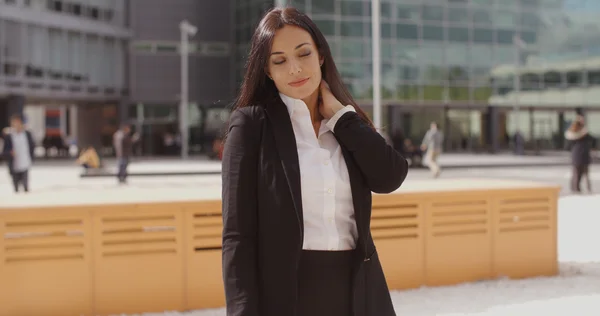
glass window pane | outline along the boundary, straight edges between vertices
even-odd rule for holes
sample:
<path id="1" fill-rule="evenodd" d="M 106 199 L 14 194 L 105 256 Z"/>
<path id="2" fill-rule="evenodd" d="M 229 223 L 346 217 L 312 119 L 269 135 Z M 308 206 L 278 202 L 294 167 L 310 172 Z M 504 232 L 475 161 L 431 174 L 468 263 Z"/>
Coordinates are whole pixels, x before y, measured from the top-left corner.
<path id="1" fill-rule="evenodd" d="M 420 14 L 420 10 L 418 5 L 402 4 L 397 4 L 397 18 L 399 19 L 414 20 L 414 21 L 419 20 Z"/>
<path id="2" fill-rule="evenodd" d="M 349 36 L 362 37 L 363 35 L 364 26 L 363 22 L 353 21 L 342 21 L 340 25 L 341 25 L 341 35 L 344 36 Z"/>
<path id="3" fill-rule="evenodd" d="M 444 51 L 440 45 L 427 43 L 423 43 L 417 55 L 418 59 L 422 64 L 435 65 L 443 65 L 443 59 Z"/>
<path id="4" fill-rule="evenodd" d="M 396 29 L 397 37 L 403 39 L 418 39 L 418 32 L 417 25 L 411 24 L 404 24 L 398 23 Z"/>
<path id="5" fill-rule="evenodd" d="M 419 54 L 419 47 L 418 43 L 414 42 L 397 42 L 396 45 L 395 56 L 395 60 L 399 61 L 403 61 L 409 63 L 417 63 L 417 57 Z"/>
<path id="6" fill-rule="evenodd" d="M 489 6 L 494 4 L 494 0 L 471 0 L 471 1 L 473 4 Z"/>
<path id="7" fill-rule="evenodd" d="M 541 24 L 540 20 L 537 15 L 537 14 L 529 12 L 522 12 L 520 16 L 520 24 L 523 28 L 527 28 L 536 29 L 541 26 Z"/>
<path id="8" fill-rule="evenodd" d="M 513 27 L 518 24 L 518 18 L 516 13 L 511 11 L 500 10 L 496 10 L 493 15 L 494 19 L 494 24 L 496 27 L 505 28 L 509 28 Z"/>
<path id="9" fill-rule="evenodd" d="M 536 32 L 532 32 L 522 31 L 520 35 L 521 38 L 525 43 L 530 44 L 535 44 L 537 41 L 537 34 Z"/>
<path id="10" fill-rule="evenodd" d="M 386 18 L 392 18 L 392 8 L 390 3 L 383 2 L 380 6 L 381 8 L 381 17 Z"/>
<path id="11" fill-rule="evenodd" d="M 496 30 L 496 41 L 497 43 L 506 44 L 511 44 L 513 43 L 513 39 L 515 32 L 511 30 Z"/>
<path id="12" fill-rule="evenodd" d="M 471 47 L 471 51 L 470 62 L 475 66 L 487 66 L 491 65 L 491 61 L 493 60 L 493 47 L 490 45 L 483 45 L 473 44 Z"/>
<path id="13" fill-rule="evenodd" d="M 443 21 L 444 19 L 444 11 L 443 7 L 439 6 L 427 5 L 423 5 L 422 8 L 422 18 L 423 20 L 434 21 Z"/>
<path id="14" fill-rule="evenodd" d="M 493 41 L 493 34 L 492 30 L 486 29 L 474 29 L 473 32 L 473 40 L 474 42 L 483 43 L 492 43 Z"/>
<path id="15" fill-rule="evenodd" d="M 492 19 L 491 15 L 489 11 L 485 9 L 473 9 L 472 16 L 472 21 L 474 24 L 485 25 L 492 25 Z"/>
<path id="16" fill-rule="evenodd" d="M 306 9 L 306 0 L 288 0 L 288 3 L 292 6 L 302 11 L 305 11 Z"/>
<path id="17" fill-rule="evenodd" d="M 364 42 L 359 40 L 344 40 L 341 44 L 341 54 L 342 58 L 363 58 L 364 56 L 363 48 L 364 46 Z"/>
<path id="18" fill-rule="evenodd" d="M 381 54 L 383 59 L 393 59 L 393 45 L 391 42 L 387 42 L 383 41 L 382 42 Z"/>
<path id="19" fill-rule="evenodd" d="M 443 40 L 444 38 L 444 31 L 443 27 L 435 26 L 423 26 L 423 37 L 424 39 L 435 40 Z"/>
<path id="20" fill-rule="evenodd" d="M 469 30 L 466 28 L 453 27 L 449 27 L 448 30 L 448 37 L 449 41 L 454 42 L 468 42 L 469 40 Z"/>
<path id="21" fill-rule="evenodd" d="M 447 12 L 448 17 L 448 21 L 458 23 L 463 23 L 467 24 L 468 22 L 468 12 L 467 7 L 459 7 L 455 8 L 448 8 L 448 14 Z"/>
<path id="22" fill-rule="evenodd" d="M 341 1 L 341 12 L 343 16 L 360 16 L 367 15 L 363 13 L 363 2 L 349 1 Z M 314 0 L 313 3 L 315 2 Z"/>
<path id="23" fill-rule="evenodd" d="M 335 12 L 335 0 L 319 0 L 317 1 L 312 1 L 312 13 L 319 14 L 334 14 Z"/>
<path id="24" fill-rule="evenodd" d="M 404 81 L 415 81 L 419 79 L 419 75 L 420 71 L 419 67 L 416 65 L 405 65 L 403 64 L 398 66 L 398 78 Z"/>
<path id="25" fill-rule="evenodd" d="M 524 7 L 531 7 L 536 8 L 541 5 L 539 0 L 520 0 L 521 6 Z"/>
<path id="26" fill-rule="evenodd" d="M 324 35 L 335 35 L 335 22 L 332 20 L 325 20 L 313 19 L 313 20 L 317 26 Z"/>
<path id="27" fill-rule="evenodd" d="M 340 74 L 344 80 L 349 79 L 359 79 L 363 77 L 365 73 L 366 69 L 365 65 L 361 63 L 351 62 L 342 62 L 337 64 Z"/>
<path id="28" fill-rule="evenodd" d="M 461 44 L 449 44 L 445 49 L 446 56 L 445 63 L 455 65 L 468 65 L 470 62 L 468 46 Z"/>

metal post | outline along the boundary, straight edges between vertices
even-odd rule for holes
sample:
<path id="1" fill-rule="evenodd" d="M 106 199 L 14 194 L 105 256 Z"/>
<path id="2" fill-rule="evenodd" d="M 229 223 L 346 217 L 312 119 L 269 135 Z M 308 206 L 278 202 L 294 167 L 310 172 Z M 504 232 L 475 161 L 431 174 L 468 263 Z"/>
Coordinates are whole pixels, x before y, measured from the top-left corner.
<path id="1" fill-rule="evenodd" d="M 515 115 L 515 119 L 516 133 L 520 134 L 523 138 L 523 134 L 520 128 L 520 93 L 521 89 L 520 74 L 520 66 L 521 50 L 524 44 L 518 35 L 513 36 L 514 59 L 515 69 L 513 82 L 514 102 L 513 111 Z M 519 155 L 522 151 L 523 142 L 518 140 L 518 136 L 515 139 L 516 150 Z"/>
<path id="2" fill-rule="evenodd" d="M 373 82 L 373 116 L 375 128 L 380 132 L 381 126 L 381 72 L 380 49 L 380 39 L 381 41 L 380 32 L 380 0 L 372 0 L 371 5 L 372 3 L 372 52 L 373 58 L 372 62 Z"/>
<path id="3" fill-rule="evenodd" d="M 519 96 L 521 88 L 520 85 L 520 47 L 516 42 L 514 45 L 514 53 L 515 73 L 514 77 L 513 82 L 514 87 L 513 88 L 515 96 L 513 110 L 515 111 L 516 127 L 517 131 L 519 131 L 520 122 L 519 118 L 520 110 L 520 103 Z"/>
<path id="4" fill-rule="evenodd" d="M 181 89 L 180 93 L 179 116 L 181 139 L 181 158 L 184 159 L 188 158 L 189 154 L 189 120 L 188 122 L 189 96 L 188 86 L 189 76 L 188 72 L 189 70 L 188 64 L 189 50 L 189 36 L 194 36 L 197 31 L 196 27 L 193 26 L 184 20 L 179 24 L 181 35 L 180 49 L 181 59 Z"/>

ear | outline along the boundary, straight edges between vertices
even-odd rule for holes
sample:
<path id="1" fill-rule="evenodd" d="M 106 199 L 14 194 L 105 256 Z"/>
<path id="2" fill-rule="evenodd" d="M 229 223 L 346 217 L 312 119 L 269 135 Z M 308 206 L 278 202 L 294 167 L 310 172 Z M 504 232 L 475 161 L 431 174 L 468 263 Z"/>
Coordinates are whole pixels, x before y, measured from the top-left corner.
<path id="1" fill-rule="evenodd" d="M 324 61 L 324 57 L 322 56 L 320 56 L 319 62 L 321 67 L 322 65 L 323 67 Z"/>

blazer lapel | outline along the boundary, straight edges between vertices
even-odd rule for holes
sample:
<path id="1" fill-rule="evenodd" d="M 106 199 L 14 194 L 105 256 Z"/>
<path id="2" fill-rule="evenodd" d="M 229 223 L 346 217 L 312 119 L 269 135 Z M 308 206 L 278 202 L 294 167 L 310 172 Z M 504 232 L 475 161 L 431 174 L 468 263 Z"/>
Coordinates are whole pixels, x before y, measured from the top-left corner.
<path id="1" fill-rule="evenodd" d="M 298 220 L 303 234 L 303 217 L 301 193 L 301 185 L 299 161 L 298 157 L 296 141 L 288 111 L 283 101 L 277 98 L 277 101 L 269 102 L 266 107 L 266 111 L 269 121 L 273 128 L 273 134 L 276 144 L 276 148 L 280 158 L 289 187 Z"/>

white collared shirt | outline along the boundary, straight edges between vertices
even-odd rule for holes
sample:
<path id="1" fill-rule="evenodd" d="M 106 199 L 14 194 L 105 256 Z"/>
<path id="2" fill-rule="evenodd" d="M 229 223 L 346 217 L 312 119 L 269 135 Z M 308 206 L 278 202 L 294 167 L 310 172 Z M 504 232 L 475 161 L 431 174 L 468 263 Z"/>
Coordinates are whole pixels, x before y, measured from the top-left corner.
<path id="1" fill-rule="evenodd" d="M 32 162 L 30 152 L 30 147 L 29 142 L 26 131 L 16 132 L 18 131 L 11 131 L 11 136 L 13 148 L 14 158 L 13 164 L 13 168 L 16 172 L 20 172 L 28 170 L 31 166 Z"/>
<path id="2" fill-rule="evenodd" d="M 307 105 L 301 100 L 291 98 L 280 93 L 280 97 L 287 106 L 296 140 L 300 168 L 301 180 L 302 205 L 304 222 L 304 231 L 303 250 L 326 250 L 330 251 L 351 250 L 355 248 L 358 235 L 355 218 L 352 195 L 347 167 L 339 144 L 334 136 L 333 132 L 335 125 L 341 116 L 347 112 L 355 110 L 352 106 L 347 106 L 335 114 L 330 120 L 322 120 L 317 138 L 314 131 Z"/>

